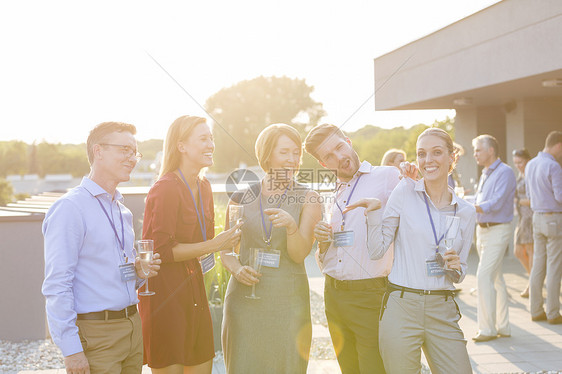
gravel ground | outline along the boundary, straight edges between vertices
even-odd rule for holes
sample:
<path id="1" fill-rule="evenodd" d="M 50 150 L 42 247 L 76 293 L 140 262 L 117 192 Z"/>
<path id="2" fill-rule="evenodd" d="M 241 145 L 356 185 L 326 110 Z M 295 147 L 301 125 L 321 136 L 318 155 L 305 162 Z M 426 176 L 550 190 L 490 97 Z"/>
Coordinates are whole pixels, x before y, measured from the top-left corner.
<path id="1" fill-rule="evenodd" d="M 0 340 L 0 373 L 9 373 L 24 370 L 39 370 L 64 368 L 63 358 L 58 348 L 51 340 L 23 341 L 19 343 L 15 343 L 7 341 Z"/>

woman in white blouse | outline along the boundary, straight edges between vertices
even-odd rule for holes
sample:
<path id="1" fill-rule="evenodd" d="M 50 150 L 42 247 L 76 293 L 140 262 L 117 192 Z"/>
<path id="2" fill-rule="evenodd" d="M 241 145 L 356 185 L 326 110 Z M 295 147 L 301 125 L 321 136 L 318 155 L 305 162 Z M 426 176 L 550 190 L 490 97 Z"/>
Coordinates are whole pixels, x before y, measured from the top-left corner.
<path id="1" fill-rule="evenodd" d="M 372 259 L 381 258 L 394 241 L 394 263 L 389 277 L 389 286 L 383 302 L 379 335 L 380 349 L 386 373 L 420 373 L 422 348 L 433 373 L 472 373 L 463 333 L 458 324 L 461 314 L 454 298 L 455 283 L 459 283 L 464 279 L 467 269 L 467 259 L 472 241 L 475 224 L 475 209 L 472 205 L 457 197 L 448 185 L 448 176 L 455 166 L 456 156 L 451 138 L 446 132 L 438 128 L 429 128 L 418 137 L 416 149 L 418 167 L 424 178 L 417 181 L 411 178 L 403 178 L 391 194 L 384 213 L 379 210 L 380 202 L 375 199 L 365 199 L 347 207 L 351 209 L 365 206 L 368 219 L 369 232 L 367 245 Z M 415 177 L 418 172 L 415 168 L 407 174 Z M 449 215 L 460 219 L 447 219 Z"/>

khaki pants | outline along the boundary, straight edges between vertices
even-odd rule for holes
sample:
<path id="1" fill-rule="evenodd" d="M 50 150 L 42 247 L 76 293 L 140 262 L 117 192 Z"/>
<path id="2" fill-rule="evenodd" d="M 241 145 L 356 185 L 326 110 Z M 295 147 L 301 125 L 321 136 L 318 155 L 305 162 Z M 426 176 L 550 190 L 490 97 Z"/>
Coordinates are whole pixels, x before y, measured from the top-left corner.
<path id="1" fill-rule="evenodd" d="M 138 374 L 142 372 L 143 356 L 143 352 L 141 322 L 139 312 L 127 318 L 108 320 L 77 320 L 76 324 L 79 329 L 79 334 L 84 352 L 88 360 L 91 373 L 115 373 Z"/>
<path id="2" fill-rule="evenodd" d="M 480 258 L 477 271 L 478 297 L 477 317 L 479 332 L 484 335 L 493 336 L 500 334 L 510 335 L 511 333 L 509 322 L 508 305 L 508 294 L 502 271 L 503 260 L 510 241 L 512 240 L 512 231 L 510 223 L 506 223 L 486 228 L 477 226 L 477 240 L 476 247 Z"/>
<path id="3" fill-rule="evenodd" d="M 405 374 L 421 372 L 421 348 L 423 350 L 433 374 L 459 374 L 472 373 L 464 335 L 458 324 L 461 315 L 453 297 L 440 295 L 421 295 L 407 292 L 393 291 L 388 295 L 386 306 L 382 308 L 382 319 L 380 324 L 379 339 L 380 352 L 383 360 L 385 369 L 388 374 Z"/>
<path id="4" fill-rule="evenodd" d="M 533 264 L 530 277 L 530 311 L 533 318 L 544 312 L 542 291 L 544 282 L 546 277 L 547 298 L 546 299 L 546 314 L 548 319 L 554 319 L 560 315 L 560 302 L 559 298 L 561 285 L 562 263 L 562 213 L 546 214 L 534 213 L 533 218 L 534 242 L 534 249 Z"/>

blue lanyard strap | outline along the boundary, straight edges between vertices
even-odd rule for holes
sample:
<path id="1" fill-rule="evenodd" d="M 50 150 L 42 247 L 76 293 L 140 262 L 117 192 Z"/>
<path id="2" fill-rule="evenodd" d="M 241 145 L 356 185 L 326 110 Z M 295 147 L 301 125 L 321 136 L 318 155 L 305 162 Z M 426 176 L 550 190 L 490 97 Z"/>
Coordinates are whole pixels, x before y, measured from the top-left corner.
<path id="1" fill-rule="evenodd" d="M 96 200 L 97 200 L 104 213 L 112 228 L 121 248 L 126 264 L 128 261 L 128 259 L 125 252 L 124 245 L 124 229 L 122 213 L 120 208 L 118 204 L 117 205 L 119 212 L 121 227 L 121 239 L 119 238 L 115 225 L 113 221 L 110 217 L 107 211 L 97 196 L 96 195 Z"/>
<path id="2" fill-rule="evenodd" d="M 496 169 L 490 169 L 488 168 L 484 174 L 485 174 L 485 179 L 483 175 L 481 175 L 481 177 L 479 181 L 479 184 L 477 188 L 477 195 L 481 192 L 482 192 L 484 185 L 489 178 L 490 176 Z M 480 182 L 481 180 L 481 184 Z"/>
<path id="3" fill-rule="evenodd" d="M 346 201 L 345 207 L 344 208 L 348 206 L 351 200 L 351 198 L 358 183 L 360 179 L 363 174 L 361 172 L 358 177 Z M 342 218 L 341 231 L 344 231 L 345 225 L 345 216 L 343 212 L 343 210 L 340 206 L 337 201 L 337 196 L 335 201 L 336 205 L 340 211 Z"/>
<path id="4" fill-rule="evenodd" d="M 199 181 L 197 181 L 198 191 L 200 203 L 201 211 L 201 217 L 200 215 L 194 195 L 181 170 L 178 167 L 178 171 L 183 181 L 187 187 L 190 193 L 195 209 L 197 216 L 198 221 L 203 238 L 204 242 L 207 240 L 206 229 L 205 217 L 201 191 L 199 187 Z"/>
<path id="5" fill-rule="evenodd" d="M 446 231 L 445 231 L 438 240 L 435 227 L 431 214 L 425 191 L 423 193 L 424 199 L 431 225 L 433 232 L 436 247 L 435 250 L 436 254 L 438 251 L 440 241 L 441 242 L 448 231 L 450 227 L 448 227 Z M 454 210 L 454 216 L 456 216 L 457 209 L 457 205 L 455 203 Z"/>
<path id="6" fill-rule="evenodd" d="M 260 191 L 260 196 L 259 200 L 260 206 L 260 211 L 262 223 L 262 228 L 264 232 L 264 236 L 263 239 L 267 246 L 269 247 L 271 246 L 272 234 L 272 229 L 273 223 L 274 222 L 270 221 L 269 230 L 267 229 L 262 205 L 262 195 Z M 279 200 L 280 201 L 278 207 L 277 205 L 277 209 L 279 209 L 286 195 L 288 190 L 290 187 L 291 183 L 288 183 L 288 185 L 283 194 Z"/>

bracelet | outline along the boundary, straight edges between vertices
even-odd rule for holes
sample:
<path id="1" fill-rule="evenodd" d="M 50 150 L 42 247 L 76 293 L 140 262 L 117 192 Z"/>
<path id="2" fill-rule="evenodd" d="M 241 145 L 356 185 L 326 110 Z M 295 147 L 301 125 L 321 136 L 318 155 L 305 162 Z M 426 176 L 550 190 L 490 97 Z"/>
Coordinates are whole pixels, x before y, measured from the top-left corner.
<path id="1" fill-rule="evenodd" d="M 294 232 L 290 233 L 287 232 L 287 235 L 290 236 L 294 234 L 299 230 L 298 225 Z"/>

